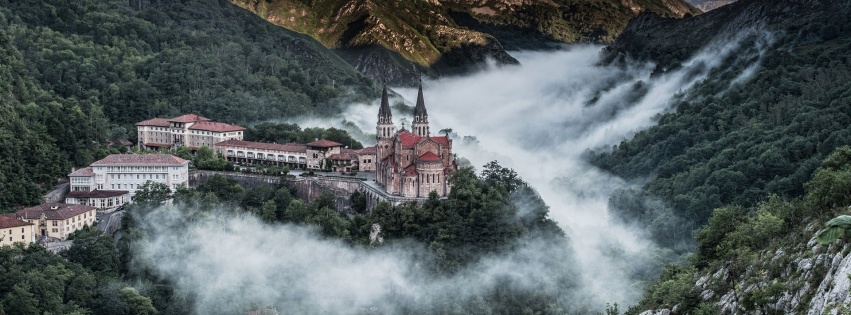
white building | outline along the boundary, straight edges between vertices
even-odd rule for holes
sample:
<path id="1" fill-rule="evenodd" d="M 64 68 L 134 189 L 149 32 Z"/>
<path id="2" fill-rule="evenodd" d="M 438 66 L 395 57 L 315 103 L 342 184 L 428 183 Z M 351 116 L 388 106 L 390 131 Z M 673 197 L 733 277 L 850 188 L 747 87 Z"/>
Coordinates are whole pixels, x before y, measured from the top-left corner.
<path id="1" fill-rule="evenodd" d="M 287 166 L 293 169 L 302 169 L 306 168 L 308 164 L 307 153 L 307 146 L 302 144 L 281 144 L 257 142 L 253 142 L 238 140 L 228 140 L 214 144 L 214 150 L 226 158 L 228 161 L 240 163 L 255 164 L 263 164 Z"/>
<path id="2" fill-rule="evenodd" d="M 186 146 L 195 151 L 202 146 L 207 146 L 211 148 L 217 143 L 228 140 L 242 140 L 245 127 L 219 122 L 214 122 L 207 118 L 192 114 L 187 114 L 177 117 L 168 119 L 164 118 L 154 118 L 136 123 L 137 128 L 138 144 L 140 148 L 154 149 Z"/>
<path id="3" fill-rule="evenodd" d="M 149 181 L 165 184 L 174 192 L 180 185 L 186 185 L 189 177 L 188 167 L 189 161 L 169 154 L 113 154 L 92 164 L 88 167 L 76 171 L 69 175 L 70 179 L 70 191 L 66 203 L 86 204 L 100 208 L 104 207 L 108 208 L 111 201 L 115 207 L 128 201 L 143 184 Z M 80 200 L 87 199 L 85 203 Z M 85 194 L 79 192 L 90 192 Z"/>

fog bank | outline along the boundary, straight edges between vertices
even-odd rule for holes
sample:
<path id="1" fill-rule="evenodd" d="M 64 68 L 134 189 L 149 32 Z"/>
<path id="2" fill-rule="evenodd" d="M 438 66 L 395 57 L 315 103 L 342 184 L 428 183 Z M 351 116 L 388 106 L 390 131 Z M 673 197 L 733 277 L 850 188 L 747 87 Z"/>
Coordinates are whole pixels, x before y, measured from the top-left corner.
<path id="1" fill-rule="evenodd" d="M 642 231 L 610 221 L 607 205 L 611 192 L 631 185 L 586 163 L 588 150 L 606 150 L 653 124 L 695 85 L 722 66 L 723 59 L 733 54 L 742 42 L 738 39 L 705 49 L 678 70 L 651 77 L 653 65 L 597 66 L 601 46 L 572 46 L 556 52 L 513 52 L 522 65 L 492 68 L 472 75 L 423 82 L 432 135 L 447 127 L 460 137 L 473 135 L 478 141 L 454 140 L 454 151 L 478 168 L 492 160 L 517 171 L 522 178 L 536 188 L 550 208 L 550 214 L 568 234 L 570 243 L 530 239 L 505 256 L 488 258 L 451 277 L 431 278 L 420 264 L 425 254 L 422 244 L 402 243 L 371 250 L 354 248 L 333 240 L 321 239 L 308 229 L 287 225 L 267 225 L 250 216 L 216 210 L 187 222 L 184 212 L 167 206 L 139 219 L 150 238 L 139 253 L 140 260 L 174 281 L 179 289 L 196 297 L 197 314 L 238 313 L 250 305 L 275 306 L 284 313 L 327 313 L 331 314 L 429 312 L 429 305 L 474 298 L 502 286 L 559 295 L 558 303 L 577 313 L 599 310 L 607 303 L 634 304 L 642 295 L 642 283 L 637 275 L 655 271 L 670 256 L 645 238 Z M 335 123 L 344 119 L 368 133 L 374 132 L 378 108 L 377 103 L 352 105 Z M 307 126 L 330 126 L 329 120 L 289 120 Z M 407 100 L 416 100 L 416 89 L 393 89 Z M 410 115 L 394 112 L 394 122 L 400 126 L 403 116 L 410 125 Z"/>

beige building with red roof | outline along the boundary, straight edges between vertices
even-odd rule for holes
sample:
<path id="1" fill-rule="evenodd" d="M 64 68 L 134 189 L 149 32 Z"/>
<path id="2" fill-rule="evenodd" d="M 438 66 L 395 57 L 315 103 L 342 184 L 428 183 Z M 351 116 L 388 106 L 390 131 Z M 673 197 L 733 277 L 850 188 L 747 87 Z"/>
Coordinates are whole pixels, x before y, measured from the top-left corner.
<path id="1" fill-rule="evenodd" d="M 307 157 L 307 169 L 324 169 L 325 159 L 330 156 L 341 153 L 344 145 L 333 141 L 321 139 L 316 139 L 318 140 L 306 144 L 307 150 L 306 149 Z"/>
<path id="2" fill-rule="evenodd" d="M 56 238 L 64 240 L 72 233 L 86 226 L 90 226 L 95 224 L 96 212 L 96 208 L 91 206 L 85 205 L 50 203 L 22 209 L 14 213 L 16 219 L 32 224 L 34 235 Z"/>
<path id="3" fill-rule="evenodd" d="M 451 190 L 451 186 L 447 180 L 448 175 L 457 168 L 451 151 L 452 147 L 452 140 L 445 136 L 431 136 L 428 120 L 428 116 L 424 103 L 422 85 L 419 86 L 417 103 L 414 110 L 414 117 L 411 127 L 412 131 L 408 131 L 403 127 L 399 132 L 395 129 L 385 87 L 379 111 L 377 129 L 377 141 L 375 155 L 377 160 L 376 173 L 376 182 L 384 187 L 387 193 L 391 195 L 413 198 L 425 198 L 433 191 L 441 197 L 447 196 Z"/>
<path id="4" fill-rule="evenodd" d="M 35 241 L 35 224 L 16 218 L 14 214 L 0 214 L 0 247 L 8 245 L 12 245 L 15 243 L 23 243 L 28 244 Z"/>
<path id="5" fill-rule="evenodd" d="M 138 146 L 142 148 L 153 149 L 168 148 L 180 146 L 186 146 L 195 151 L 202 146 L 212 147 L 217 143 L 228 140 L 242 140 L 245 127 L 219 122 L 214 122 L 207 118 L 193 114 L 187 114 L 169 119 L 163 118 L 154 118 L 136 123 L 137 128 Z"/>

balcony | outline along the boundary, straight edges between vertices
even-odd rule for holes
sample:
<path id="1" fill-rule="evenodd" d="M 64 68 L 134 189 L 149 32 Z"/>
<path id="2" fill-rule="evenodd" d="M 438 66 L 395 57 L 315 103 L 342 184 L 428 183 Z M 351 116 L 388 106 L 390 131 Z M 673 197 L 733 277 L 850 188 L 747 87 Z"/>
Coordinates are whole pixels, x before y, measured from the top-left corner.
<path id="1" fill-rule="evenodd" d="M 227 152 L 227 156 L 229 157 L 233 157 L 234 156 L 234 152 L 232 150 L 228 150 Z"/>

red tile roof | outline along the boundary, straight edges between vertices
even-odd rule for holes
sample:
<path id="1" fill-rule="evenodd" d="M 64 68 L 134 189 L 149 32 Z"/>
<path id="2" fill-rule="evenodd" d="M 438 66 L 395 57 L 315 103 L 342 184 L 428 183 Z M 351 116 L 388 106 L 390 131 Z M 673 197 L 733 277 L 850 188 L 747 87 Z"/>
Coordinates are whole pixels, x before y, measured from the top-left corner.
<path id="1" fill-rule="evenodd" d="M 397 136 L 402 144 L 403 146 L 410 147 L 415 145 L 415 144 L 422 138 L 408 131 L 403 129 L 398 132 L 397 131 Z"/>
<path id="2" fill-rule="evenodd" d="M 306 144 L 309 147 L 326 148 L 343 146 L 344 145 L 333 141 L 322 139 L 316 141 Z"/>
<path id="3" fill-rule="evenodd" d="M 443 145 L 449 146 L 449 141 L 447 137 L 445 136 L 432 136 L 428 138 L 432 140 L 433 140 Z"/>
<path id="4" fill-rule="evenodd" d="M 391 155 L 382 160 L 382 163 L 390 163 L 393 167 L 393 172 L 399 171 L 398 170 L 398 168 L 394 158 L 393 159 L 393 155 Z"/>
<path id="5" fill-rule="evenodd" d="M 227 140 L 215 144 L 214 147 L 232 148 L 236 147 L 260 150 L 274 150 L 286 152 L 302 153 L 306 153 L 306 146 L 301 144 L 292 143 L 282 144 L 258 142 L 254 142 L 239 140 Z"/>
<path id="6" fill-rule="evenodd" d="M 168 119 L 160 118 L 154 118 L 152 119 L 146 120 L 139 122 L 134 125 L 139 126 L 151 126 L 166 127 L 170 127 L 171 125 Z"/>
<path id="7" fill-rule="evenodd" d="M 15 216 L 27 219 L 39 219 L 43 213 L 48 220 L 63 220 L 68 219 L 92 210 L 97 208 L 88 205 L 68 204 L 52 204 L 43 204 L 28 208 L 22 209 L 16 212 L 15 211 Z"/>
<path id="8" fill-rule="evenodd" d="M 416 170 L 416 166 L 413 164 L 412 164 L 405 168 L 404 173 L 404 174 L 409 175 L 415 175 L 419 173 Z"/>
<path id="9" fill-rule="evenodd" d="M 356 150 L 356 153 L 362 155 L 376 155 L 376 147 L 372 146 L 371 147 L 367 147 L 359 150 Z"/>
<path id="10" fill-rule="evenodd" d="M 16 227 L 33 225 L 35 224 L 21 220 L 17 219 L 14 214 L 4 214 L 0 216 L 0 229 L 5 228 L 12 228 Z"/>
<path id="11" fill-rule="evenodd" d="M 198 115 L 192 114 L 187 114 L 180 116 L 169 119 L 167 120 L 170 122 L 187 123 L 191 122 L 206 121 L 210 121 L 210 119 Z"/>
<path id="12" fill-rule="evenodd" d="M 129 193 L 128 191 L 118 190 L 96 190 L 92 191 L 72 191 L 68 193 L 66 197 L 77 198 L 104 198 L 121 196 Z"/>
<path id="13" fill-rule="evenodd" d="M 418 160 L 420 161 L 433 162 L 437 161 L 437 162 L 441 161 L 441 158 L 430 151 L 419 156 Z"/>
<path id="14" fill-rule="evenodd" d="M 427 139 L 435 140 L 434 141 L 443 145 L 449 145 L 448 137 L 444 136 L 436 136 L 424 137 L 418 136 L 414 134 L 407 130 L 401 130 L 396 134 L 403 146 L 407 147 L 411 147 Z"/>
<path id="15" fill-rule="evenodd" d="M 167 165 L 171 166 L 188 164 L 190 161 L 168 154 L 112 154 L 103 159 L 102 159 L 91 164 L 92 166 L 111 165 Z"/>
<path id="16" fill-rule="evenodd" d="M 194 130 L 199 130 L 217 132 L 221 132 L 242 131 L 246 129 L 246 128 L 236 125 L 229 124 L 220 122 L 203 121 L 195 123 L 188 128 Z"/>
<path id="17" fill-rule="evenodd" d="M 346 153 L 342 153 L 340 154 L 334 154 L 327 157 L 328 159 L 333 160 L 344 160 L 353 161 L 358 159 L 358 157 L 356 154 Z"/>
<path id="18" fill-rule="evenodd" d="M 87 167 L 76 170 L 67 176 L 75 176 L 90 177 L 94 175 L 94 173 L 92 167 Z"/>

